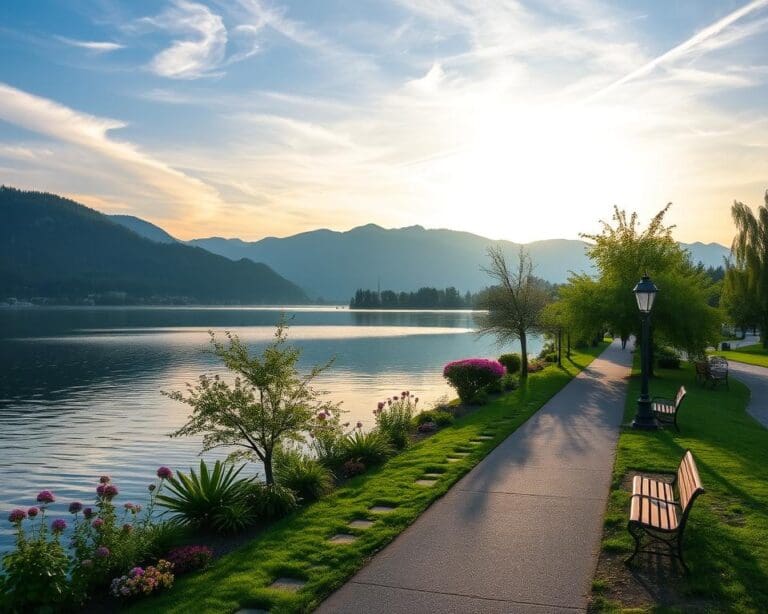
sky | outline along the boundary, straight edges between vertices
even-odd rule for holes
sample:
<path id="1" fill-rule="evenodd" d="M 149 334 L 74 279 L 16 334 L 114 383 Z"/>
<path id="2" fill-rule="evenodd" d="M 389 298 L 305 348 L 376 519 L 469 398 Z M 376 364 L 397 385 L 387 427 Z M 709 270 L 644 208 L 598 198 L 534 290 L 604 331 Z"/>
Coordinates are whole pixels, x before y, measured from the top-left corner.
<path id="1" fill-rule="evenodd" d="M 614 206 L 638 212 L 644 221 L 672 201 L 669 217 L 678 240 L 730 243 L 734 233 L 729 211 L 734 200 L 760 206 L 768 179 L 768 1 L 650 0 L 646 2 L 579 0 L 524 1 L 510 0 L 202 0 L 4 0 L 0 5 L 0 183 L 62 194 L 107 213 L 128 213 L 155 222 L 179 238 L 285 236 L 318 228 L 345 230 L 365 223 L 463 230 L 498 239 L 527 242 L 597 231 L 599 219 L 609 220 Z"/>

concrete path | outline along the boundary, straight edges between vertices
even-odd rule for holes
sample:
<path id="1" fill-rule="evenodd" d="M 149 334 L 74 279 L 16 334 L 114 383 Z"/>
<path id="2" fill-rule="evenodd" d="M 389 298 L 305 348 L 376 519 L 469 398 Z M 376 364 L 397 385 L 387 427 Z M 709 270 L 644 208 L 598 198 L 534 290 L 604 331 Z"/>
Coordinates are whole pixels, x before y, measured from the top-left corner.
<path id="1" fill-rule="evenodd" d="M 744 383 L 750 389 L 751 397 L 746 410 L 764 426 L 768 429 L 768 368 L 737 362 L 729 359 L 729 377 L 735 377 Z"/>
<path id="2" fill-rule="evenodd" d="M 318 612 L 340 614 L 454 613 L 567 612 L 585 610 L 599 550 L 604 513 L 624 403 L 632 354 L 615 343 L 498 447 L 357 574 L 319 607 Z"/>

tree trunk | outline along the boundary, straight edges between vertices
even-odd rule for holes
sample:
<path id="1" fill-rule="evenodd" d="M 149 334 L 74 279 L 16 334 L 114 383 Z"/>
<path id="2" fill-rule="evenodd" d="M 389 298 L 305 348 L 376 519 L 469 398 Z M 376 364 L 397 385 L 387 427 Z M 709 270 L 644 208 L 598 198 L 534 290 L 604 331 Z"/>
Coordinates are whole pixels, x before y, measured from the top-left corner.
<path id="1" fill-rule="evenodd" d="M 571 338 L 570 333 L 569 331 L 566 335 L 567 342 L 566 357 L 569 358 L 571 357 Z"/>
<path id="2" fill-rule="evenodd" d="M 273 471 L 272 458 L 272 453 L 265 454 L 263 462 L 265 473 L 265 481 L 267 485 L 273 485 L 274 483 Z"/>
<path id="3" fill-rule="evenodd" d="M 558 366 L 562 366 L 562 329 L 558 329 L 557 338 L 557 362 Z"/>
<path id="4" fill-rule="evenodd" d="M 528 364 L 527 345 L 527 341 L 525 332 L 521 331 L 519 335 L 521 348 L 521 368 L 520 379 L 525 380 L 528 375 Z"/>

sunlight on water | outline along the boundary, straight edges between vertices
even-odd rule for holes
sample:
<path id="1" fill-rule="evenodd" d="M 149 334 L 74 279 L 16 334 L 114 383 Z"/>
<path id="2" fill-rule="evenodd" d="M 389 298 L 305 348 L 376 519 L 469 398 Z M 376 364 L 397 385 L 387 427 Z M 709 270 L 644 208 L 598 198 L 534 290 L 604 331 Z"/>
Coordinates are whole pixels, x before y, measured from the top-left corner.
<path id="1" fill-rule="evenodd" d="M 120 501 L 145 500 L 146 488 L 159 464 L 183 469 L 196 462 L 201 443 L 196 438 L 170 439 L 167 434 L 184 423 L 188 407 L 161 396 L 161 391 L 179 389 L 203 373 L 225 373 L 208 350 L 208 330 L 235 332 L 257 352 L 272 340 L 280 310 L 257 308 L 183 308 L 71 309 L 0 310 L 0 510 L 31 505 L 37 492 L 45 487 L 54 491 L 59 501 L 54 508 L 61 513 L 71 499 L 89 500 L 99 474 L 111 474 L 121 489 Z M 495 357 L 501 352 L 489 338 L 479 338 L 472 331 L 473 317 L 470 312 L 359 312 L 333 308 L 291 309 L 290 340 L 302 349 L 302 370 L 335 357 L 333 365 L 316 383 L 333 401 L 340 401 L 349 421 L 361 420 L 367 429 L 373 425 L 372 411 L 378 400 L 408 389 L 420 397 L 422 407 L 451 392 L 441 376 L 442 366 L 448 361 L 472 356 Z M 7 548 L 11 535 L 5 522 L 0 531 L 0 549 Z M 226 451 L 206 454 L 206 458 L 224 458 Z M 533 340 L 531 352 L 537 352 L 541 343 Z"/>

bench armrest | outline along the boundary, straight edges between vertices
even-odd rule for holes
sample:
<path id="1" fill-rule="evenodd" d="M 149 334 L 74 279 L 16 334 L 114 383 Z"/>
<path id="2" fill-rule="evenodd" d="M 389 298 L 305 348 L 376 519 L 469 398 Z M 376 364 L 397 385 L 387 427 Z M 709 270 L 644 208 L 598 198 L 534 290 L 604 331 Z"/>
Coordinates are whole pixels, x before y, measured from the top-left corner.
<path id="1" fill-rule="evenodd" d="M 661 401 L 665 401 L 666 402 L 670 405 L 675 405 L 675 401 L 672 399 L 665 397 L 656 396 L 651 399 L 651 402 Z"/>

